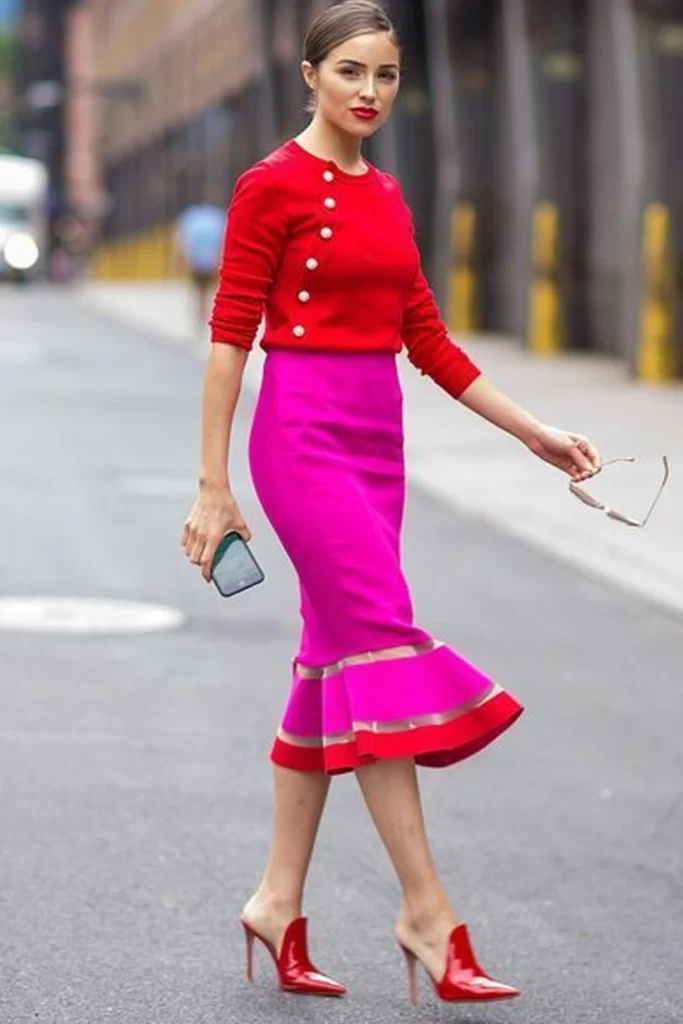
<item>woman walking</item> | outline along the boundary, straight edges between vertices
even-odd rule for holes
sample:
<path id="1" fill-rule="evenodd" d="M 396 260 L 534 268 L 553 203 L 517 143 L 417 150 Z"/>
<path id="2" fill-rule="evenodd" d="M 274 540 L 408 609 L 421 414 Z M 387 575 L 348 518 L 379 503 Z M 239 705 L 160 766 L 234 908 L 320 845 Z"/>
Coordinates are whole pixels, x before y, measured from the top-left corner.
<path id="1" fill-rule="evenodd" d="M 304 885 L 332 774 L 353 771 L 403 889 L 395 935 L 406 956 L 413 998 L 415 962 L 422 962 L 440 998 L 454 1002 L 511 998 L 519 991 L 489 978 L 474 957 L 466 925 L 459 919 L 436 873 L 423 820 L 415 766 L 446 767 L 479 751 L 509 727 L 523 711 L 515 698 L 414 622 L 411 598 L 399 560 L 405 491 L 402 404 L 395 355 L 404 347 L 417 369 L 474 412 L 518 438 L 531 452 L 580 481 L 599 468 L 599 455 L 584 437 L 544 426 L 498 391 L 450 340 L 420 266 L 411 218 L 396 180 L 362 159 L 361 144 L 387 120 L 399 88 L 401 49 L 385 10 L 370 0 L 349 0 L 320 14 L 305 37 L 302 73 L 312 93 L 312 120 L 305 130 L 244 172 L 234 188 L 211 324 L 213 345 L 205 376 L 199 495 L 183 529 L 184 552 L 208 581 L 216 546 L 228 530 L 252 537 L 229 486 L 229 437 L 245 364 L 265 306 L 264 373 L 249 439 L 250 468 L 257 495 L 299 578 L 302 628 L 289 697 L 271 753 L 274 770 L 273 838 L 263 878 L 242 911 L 250 971 L 253 940 L 261 939 L 274 958 L 282 988 L 309 994 L 344 995 L 345 986 L 318 971 L 308 956 L 302 906 Z"/>

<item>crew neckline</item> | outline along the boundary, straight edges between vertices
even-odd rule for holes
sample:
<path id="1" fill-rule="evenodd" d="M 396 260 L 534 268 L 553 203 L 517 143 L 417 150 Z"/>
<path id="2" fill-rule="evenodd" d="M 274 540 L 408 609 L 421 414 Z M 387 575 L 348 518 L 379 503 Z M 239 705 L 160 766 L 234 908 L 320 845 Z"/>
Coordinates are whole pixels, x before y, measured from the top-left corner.
<path id="1" fill-rule="evenodd" d="M 354 184 L 368 184 L 373 178 L 376 170 L 372 164 L 364 158 L 368 170 L 362 174 L 352 174 L 339 167 L 334 160 L 327 160 L 312 153 L 306 149 L 293 138 L 289 140 L 288 146 L 295 152 L 304 156 L 321 168 L 332 170 L 336 177 L 346 182 Z"/>

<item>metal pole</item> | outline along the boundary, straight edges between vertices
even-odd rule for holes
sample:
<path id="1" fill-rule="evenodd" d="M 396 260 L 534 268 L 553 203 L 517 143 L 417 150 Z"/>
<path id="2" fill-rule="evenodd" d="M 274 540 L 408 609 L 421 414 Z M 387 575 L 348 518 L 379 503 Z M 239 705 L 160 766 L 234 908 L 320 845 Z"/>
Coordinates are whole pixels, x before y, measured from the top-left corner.
<path id="1" fill-rule="evenodd" d="M 531 224 L 539 177 L 539 159 L 537 133 L 534 112 L 531 59 L 526 28 L 526 0 L 506 0 L 502 5 L 503 43 L 507 76 L 507 89 L 512 163 L 511 186 L 513 192 L 511 214 L 510 247 L 503 272 L 510 275 L 512 287 L 508 288 L 505 314 L 506 326 L 522 337 L 526 336 L 531 263 Z"/>
<path id="2" fill-rule="evenodd" d="M 620 223 L 620 242 L 618 250 L 620 263 L 621 299 L 620 305 L 621 335 L 625 342 L 624 356 L 634 365 L 637 342 L 637 335 L 634 325 L 638 324 L 641 304 L 641 284 L 637 258 L 641 215 L 643 204 L 643 190 L 645 163 L 643 126 L 639 80 L 639 62 L 632 0 L 610 0 L 611 29 L 616 73 L 616 92 L 620 134 L 621 172 L 621 186 L 619 190 Z"/>
<path id="3" fill-rule="evenodd" d="M 256 145 L 259 156 L 264 156 L 274 147 L 277 133 L 272 68 L 272 0 L 252 0 L 252 13 L 256 43 L 260 57 L 260 73 L 256 89 Z"/>
<path id="4" fill-rule="evenodd" d="M 440 308 L 444 311 L 448 304 L 449 286 L 449 269 L 451 262 L 451 234 L 450 225 L 461 179 L 460 168 L 457 155 L 456 114 L 454 99 L 454 86 L 448 46 L 448 21 L 446 0 L 425 0 L 426 29 L 429 53 L 428 68 L 429 82 L 433 99 L 432 112 L 435 141 L 435 170 L 436 192 L 434 206 L 433 266 L 435 270 L 431 283 Z"/>

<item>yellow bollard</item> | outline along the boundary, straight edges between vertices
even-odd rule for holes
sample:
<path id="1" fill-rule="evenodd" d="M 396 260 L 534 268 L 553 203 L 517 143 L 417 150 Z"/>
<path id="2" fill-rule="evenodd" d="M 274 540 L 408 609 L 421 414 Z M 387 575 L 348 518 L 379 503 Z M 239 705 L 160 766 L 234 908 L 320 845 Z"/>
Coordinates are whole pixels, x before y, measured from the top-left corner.
<path id="1" fill-rule="evenodd" d="M 671 217 L 669 209 L 662 203 L 654 203 L 647 206 L 644 212 L 641 266 L 642 270 L 643 290 L 640 318 L 640 331 L 636 371 L 640 379 L 653 382 L 668 380 L 676 376 L 676 358 L 674 344 L 674 317 L 673 313 L 674 285 L 671 249 Z"/>
<path id="2" fill-rule="evenodd" d="M 163 226 L 157 225 L 154 230 L 154 264 L 153 271 L 155 280 L 160 280 L 164 278 L 165 274 L 165 264 L 164 241 Z"/>
<path id="3" fill-rule="evenodd" d="M 540 355 L 551 356 L 561 351 L 565 344 L 559 282 L 559 211 L 556 205 L 545 200 L 534 207 L 532 226 L 532 255 L 533 277 L 530 287 L 527 344 L 531 351 Z"/>
<path id="4" fill-rule="evenodd" d="M 178 273 L 177 262 L 175 256 L 175 239 L 176 229 L 174 221 L 163 225 L 164 274 L 164 278 L 178 278 Z"/>
<path id="5" fill-rule="evenodd" d="M 150 231 L 145 231 L 136 237 L 135 242 L 135 246 L 137 253 L 137 262 L 136 277 L 141 280 L 147 280 L 151 278 L 153 273 L 152 237 Z"/>
<path id="6" fill-rule="evenodd" d="M 474 250 L 476 234 L 476 210 L 474 204 L 467 202 L 455 204 L 451 217 L 450 245 L 451 249 L 451 265 L 449 273 L 448 306 L 447 318 L 449 329 L 455 333 L 467 333 L 475 331 L 478 327 L 477 304 L 477 283 L 474 265 Z"/>
<path id="7" fill-rule="evenodd" d="M 93 250 L 90 263 L 90 273 L 93 280 L 103 280 L 107 278 L 108 274 L 108 253 L 106 245 L 100 244 Z"/>

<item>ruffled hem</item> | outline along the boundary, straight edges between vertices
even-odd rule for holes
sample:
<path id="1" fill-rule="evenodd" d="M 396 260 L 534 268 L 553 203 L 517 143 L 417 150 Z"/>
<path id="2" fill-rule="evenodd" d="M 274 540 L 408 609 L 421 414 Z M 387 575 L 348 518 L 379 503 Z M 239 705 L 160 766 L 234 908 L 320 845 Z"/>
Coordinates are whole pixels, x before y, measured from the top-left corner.
<path id="1" fill-rule="evenodd" d="M 331 737 L 315 742 L 302 738 L 302 742 L 292 742 L 280 735 L 276 737 L 271 752 L 271 761 L 280 766 L 300 771 L 324 771 L 331 775 L 347 773 L 361 766 L 383 760 L 413 757 L 418 765 L 437 768 L 447 767 L 480 751 L 504 732 L 520 717 L 524 709 L 510 694 L 503 690 L 499 690 L 480 704 L 443 723 L 419 725 L 403 730 L 383 732 L 359 728 L 338 741 Z"/>

